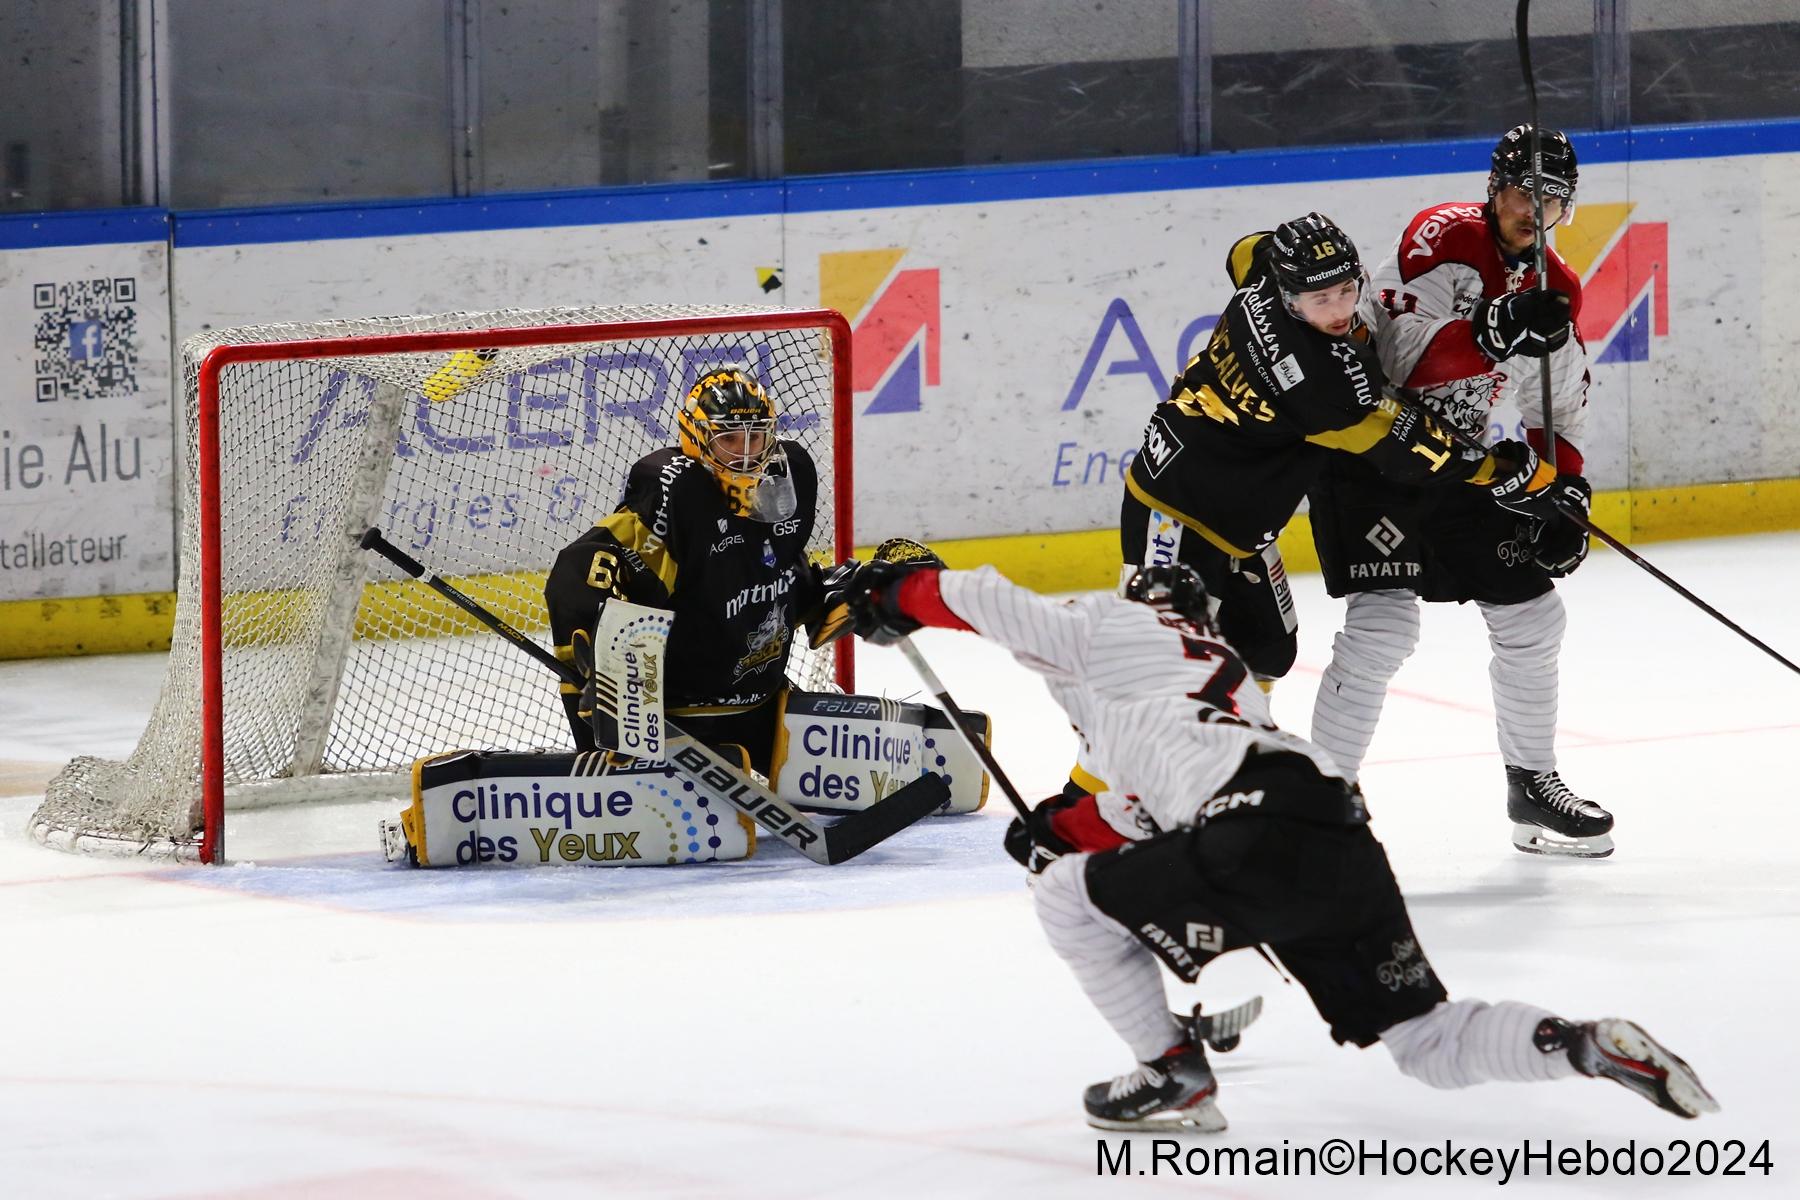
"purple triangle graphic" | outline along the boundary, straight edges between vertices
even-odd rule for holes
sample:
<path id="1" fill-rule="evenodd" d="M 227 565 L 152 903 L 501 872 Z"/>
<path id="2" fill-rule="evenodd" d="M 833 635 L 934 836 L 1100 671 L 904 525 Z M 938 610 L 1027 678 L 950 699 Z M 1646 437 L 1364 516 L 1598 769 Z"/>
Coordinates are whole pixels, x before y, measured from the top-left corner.
<path id="1" fill-rule="evenodd" d="M 1650 306 L 1650 295 L 1646 294 L 1623 323 L 1603 353 L 1595 360 L 1597 364 L 1648 361 L 1651 332 Z"/>
<path id="2" fill-rule="evenodd" d="M 874 399 L 864 411 L 866 415 L 921 411 L 921 348 L 916 340 L 904 357 L 900 359 L 886 381 L 877 389 Z"/>

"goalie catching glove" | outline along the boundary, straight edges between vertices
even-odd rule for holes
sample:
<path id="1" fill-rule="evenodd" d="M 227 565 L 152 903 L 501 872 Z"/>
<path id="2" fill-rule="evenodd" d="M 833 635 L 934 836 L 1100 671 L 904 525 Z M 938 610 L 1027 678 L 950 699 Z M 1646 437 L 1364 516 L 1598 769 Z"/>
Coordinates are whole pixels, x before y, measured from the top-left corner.
<path id="1" fill-rule="evenodd" d="M 877 645 L 888 645 L 917 630 L 921 625 L 898 607 L 897 585 L 906 577 L 920 570 L 943 570 L 946 564 L 932 551 L 920 543 L 904 538 L 891 538 L 878 545 L 870 562 L 848 561 L 829 572 L 823 581 L 824 595 L 818 620 L 811 622 L 811 644 L 817 648 L 853 630 L 859 636 Z"/>

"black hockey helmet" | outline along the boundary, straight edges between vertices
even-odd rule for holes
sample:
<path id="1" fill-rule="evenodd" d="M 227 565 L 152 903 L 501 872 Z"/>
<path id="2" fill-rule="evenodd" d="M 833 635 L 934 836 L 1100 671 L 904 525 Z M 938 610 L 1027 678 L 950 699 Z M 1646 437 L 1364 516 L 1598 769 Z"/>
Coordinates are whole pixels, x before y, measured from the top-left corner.
<path id="1" fill-rule="evenodd" d="M 1281 290 L 1290 295 L 1322 290 L 1349 280 L 1361 281 L 1363 270 L 1357 250 L 1348 235 L 1330 219 L 1316 211 L 1277 226 L 1269 242 L 1269 263 Z"/>
<path id="2" fill-rule="evenodd" d="M 1127 582 L 1124 591 L 1125 598 L 1157 608 L 1171 610 L 1203 627 L 1211 624 L 1211 612 L 1207 590 L 1198 573 L 1188 564 L 1177 562 L 1139 566 Z"/>
<path id="3" fill-rule="evenodd" d="M 1572 215 L 1578 181 L 1577 155 L 1569 139 L 1560 130 L 1544 129 L 1539 134 L 1543 182 L 1542 197 L 1562 201 L 1565 221 Z M 1531 125 L 1521 124 L 1508 131 L 1499 141 L 1492 152 L 1488 191 L 1490 199 L 1506 186 L 1516 187 L 1530 195 L 1536 188 L 1532 166 Z"/>

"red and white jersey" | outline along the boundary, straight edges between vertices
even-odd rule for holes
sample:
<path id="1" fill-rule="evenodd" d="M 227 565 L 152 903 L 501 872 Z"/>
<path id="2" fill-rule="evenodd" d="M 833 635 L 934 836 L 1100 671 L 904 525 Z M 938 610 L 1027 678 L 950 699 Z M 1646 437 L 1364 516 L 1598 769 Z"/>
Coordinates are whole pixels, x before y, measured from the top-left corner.
<path id="1" fill-rule="evenodd" d="M 942 571 L 937 582 L 944 606 L 980 634 L 1007 647 L 1021 663 L 1039 673 L 1085 742 L 1085 762 L 1106 780 L 1113 792 L 1135 794 L 1141 807 L 1164 831 L 1195 822 L 1199 809 L 1237 773 L 1247 753 L 1258 747 L 1305 754 L 1327 775 L 1342 776 L 1325 751 L 1272 725 L 1266 698 L 1237 655 L 1219 636 L 1169 613 L 1108 593 L 1057 601 L 1019 587 L 988 566 L 973 571 Z"/>
<path id="2" fill-rule="evenodd" d="M 1529 261 L 1511 262 L 1499 249 L 1480 204 L 1445 204 L 1421 211 L 1407 226 L 1388 259 L 1379 266 L 1363 299 L 1361 314 L 1374 334 L 1384 372 L 1392 383 L 1418 391 L 1430 408 L 1486 444 L 1510 435 L 1508 414 L 1520 417 L 1535 448 L 1542 452 L 1541 360 L 1518 355 L 1496 365 L 1476 347 L 1469 318 L 1480 301 L 1536 286 L 1536 272 Z M 1552 420 L 1558 436 L 1558 464 L 1564 472 L 1579 473 L 1589 377 L 1586 349 L 1577 331 L 1548 360 L 1552 374 Z M 1573 320 L 1579 317 L 1582 301 L 1580 280 L 1552 248 L 1546 249 L 1549 287 L 1570 294 Z"/>

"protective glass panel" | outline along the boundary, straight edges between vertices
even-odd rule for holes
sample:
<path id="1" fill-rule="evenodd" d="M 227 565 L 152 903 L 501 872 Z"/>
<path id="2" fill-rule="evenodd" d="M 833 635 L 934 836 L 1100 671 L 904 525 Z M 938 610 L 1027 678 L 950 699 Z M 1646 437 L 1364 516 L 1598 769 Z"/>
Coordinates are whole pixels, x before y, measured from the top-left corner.
<path id="1" fill-rule="evenodd" d="M 448 28 L 443 0 L 315 0 L 302 4 L 244 4 L 226 0 L 183 0 L 167 9 L 169 59 L 164 82 L 170 93 L 172 202 L 176 207 L 209 207 L 450 194 L 452 190 Z"/>
<path id="2" fill-rule="evenodd" d="M 468 93 L 478 135 L 471 192 L 493 192 L 731 178 L 746 174 L 746 52 L 743 0 L 673 5 L 662 0 L 561 0 L 523 5 L 506 0 L 471 0 Z"/>
<path id="3" fill-rule="evenodd" d="M 134 201 L 122 189 L 121 132 L 136 115 L 122 113 L 119 5 L 98 0 L 8 0 L 0 6 L 0 46 L 4 64 L 0 69 L 0 211 L 111 207 Z"/>
<path id="4" fill-rule="evenodd" d="M 1180 150 L 1175 5 L 1162 0 L 1122 0 L 1110 4 L 1056 6 L 1053 20 L 1038 0 L 877 0 L 851 5 L 822 0 L 788 0 L 784 7 L 785 168 L 791 174 L 932 167 L 1172 153 Z"/>
<path id="5" fill-rule="evenodd" d="M 1630 7 L 1631 120 L 1637 125 L 1800 116 L 1800 6 L 1792 0 L 1713 0 L 1702 6 L 1675 0 L 1632 0 Z"/>
<path id="6" fill-rule="evenodd" d="M 1525 95 L 1514 36 L 1512 3 L 1444 4 L 1434 0 L 1384 0 L 1358 3 L 1324 0 L 1269 4 L 1259 0 L 1212 0 L 1212 145 L 1217 150 L 1495 136 L 1525 118 Z M 1592 127 L 1593 10 L 1589 5 L 1538 6 L 1531 15 L 1532 52 L 1543 123 L 1562 128 Z"/>

